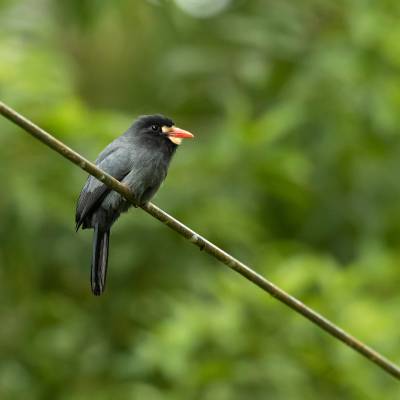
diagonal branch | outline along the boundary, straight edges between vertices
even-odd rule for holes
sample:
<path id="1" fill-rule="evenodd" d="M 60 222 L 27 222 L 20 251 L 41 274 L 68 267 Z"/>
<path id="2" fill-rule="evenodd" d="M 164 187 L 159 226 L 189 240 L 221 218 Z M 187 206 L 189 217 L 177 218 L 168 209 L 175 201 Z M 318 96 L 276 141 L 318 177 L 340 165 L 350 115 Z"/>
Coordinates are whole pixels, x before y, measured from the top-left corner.
<path id="1" fill-rule="evenodd" d="M 400 380 L 400 367 L 340 328 L 321 315 L 281 289 L 232 256 L 204 238 L 153 204 L 149 202 L 142 209 L 187 239 L 192 243 L 235 271 L 298 313 L 302 315 L 316 325 L 334 337 L 355 350 L 363 356 L 396 378 Z M 107 185 L 134 204 L 134 199 L 129 189 L 111 176 L 98 168 L 92 163 L 70 148 L 5 104 L 0 101 L 0 114 L 25 130 L 37 139 Z"/>

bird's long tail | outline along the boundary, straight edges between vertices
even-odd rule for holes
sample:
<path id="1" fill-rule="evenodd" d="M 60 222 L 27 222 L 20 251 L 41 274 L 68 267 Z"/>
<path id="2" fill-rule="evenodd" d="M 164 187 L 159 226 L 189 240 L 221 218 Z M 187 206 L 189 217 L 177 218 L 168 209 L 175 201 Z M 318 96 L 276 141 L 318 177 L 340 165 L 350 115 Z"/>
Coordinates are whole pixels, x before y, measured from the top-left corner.
<path id="1" fill-rule="evenodd" d="M 94 228 L 93 245 L 93 250 L 91 268 L 91 285 L 93 294 L 98 296 L 102 294 L 105 288 L 107 270 L 110 230 L 101 230 L 98 225 Z"/>

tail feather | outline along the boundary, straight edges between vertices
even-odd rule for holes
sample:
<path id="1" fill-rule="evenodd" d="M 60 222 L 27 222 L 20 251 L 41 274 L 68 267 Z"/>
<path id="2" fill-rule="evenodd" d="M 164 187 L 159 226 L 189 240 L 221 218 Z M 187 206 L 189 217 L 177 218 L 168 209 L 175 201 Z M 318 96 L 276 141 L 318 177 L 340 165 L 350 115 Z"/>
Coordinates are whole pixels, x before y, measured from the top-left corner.
<path id="1" fill-rule="evenodd" d="M 91 269 L 91 285 L 93 294 L 98 296 L 102 294 L 105 288 L 108 260 L 109 241 L 110 231 L 109 229 L 105 230 L 101 230 L 97 225 L 94 230 L 93 243 L 93 249 Z"/>

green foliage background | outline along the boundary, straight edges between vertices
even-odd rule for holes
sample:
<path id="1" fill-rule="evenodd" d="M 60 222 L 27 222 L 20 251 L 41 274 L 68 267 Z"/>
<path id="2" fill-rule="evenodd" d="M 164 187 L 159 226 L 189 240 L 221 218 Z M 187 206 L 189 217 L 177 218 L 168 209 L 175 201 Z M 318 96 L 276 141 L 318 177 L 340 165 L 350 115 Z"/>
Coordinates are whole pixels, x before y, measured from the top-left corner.
<path id="1" fill-rule="evenodd" d="M 211 13 L 216 2 L 222 8 L 206 18 L 193 15 L 187 9 L 194 1 L 108 1 L 2 0 L 0 4 L 0 98 L 91 159 L 141 113 L 162 112 L 196 134 L 196 140 L 184 143 L 175 158 L 165 185 L 154 199 L 156 203 L 399 364 L 400 360 L 400 111 L 400 1 L 259 0 L 205 1 L 198 11 Z M 89 290 L 91 232 L 74 233 L 74 205 L 86 175 L 8 122 L 0 118 L 0 399 L 152 399 L 276 399 L 400 399 L 398 382 L 186 242 L 139 210 L 130 211 L 113 228 L 108 286 L 105 296 L 94 299 Z"/>

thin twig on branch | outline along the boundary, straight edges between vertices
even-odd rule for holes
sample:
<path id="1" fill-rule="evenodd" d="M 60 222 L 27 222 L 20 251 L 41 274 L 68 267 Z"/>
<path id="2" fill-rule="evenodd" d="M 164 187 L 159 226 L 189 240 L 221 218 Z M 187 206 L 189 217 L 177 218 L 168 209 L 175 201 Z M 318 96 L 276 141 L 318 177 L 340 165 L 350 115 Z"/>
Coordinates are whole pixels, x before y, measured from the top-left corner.
<path id="1" fill-rule="evenodd" d="M 237 272 L 269 294 L 288 306 L 334 337 L 355 350 L 363 356 L 396 378 L 400 380 L 400 367 L 340 328 L 321 315 L 281 289 L 241 262 L 183 224 L 150 202 L 141 208 L 195 245 Z M 107 185 L 134 204 L 134 199 L 129 189 L 111 176 L 98 168 L 92 163 L 70 148 L 5 104 L 0 101 L 0 114 L 22 128 L 40 141 Z"/>

